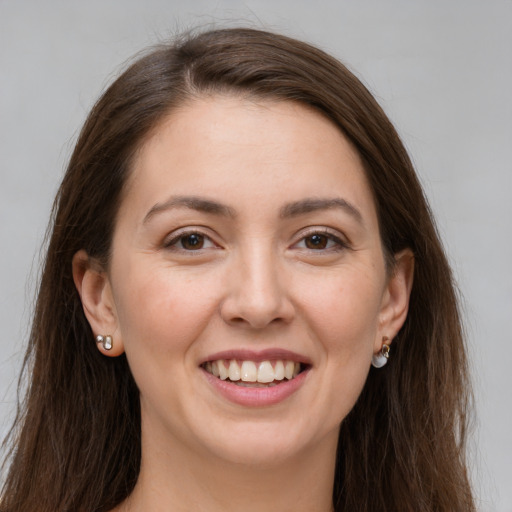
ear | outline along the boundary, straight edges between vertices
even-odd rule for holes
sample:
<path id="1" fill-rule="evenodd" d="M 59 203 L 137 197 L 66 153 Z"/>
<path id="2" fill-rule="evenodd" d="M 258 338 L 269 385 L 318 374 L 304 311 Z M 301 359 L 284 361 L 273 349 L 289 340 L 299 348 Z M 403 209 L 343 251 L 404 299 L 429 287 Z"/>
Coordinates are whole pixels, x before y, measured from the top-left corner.
<path id="1" fill-rule="evenodd" d="M 378 335 L 375 341 L 374 353 L 379 353 L 386 338 L 386 343 L 389 344 L 399 331 L 405 322 L 408 312 L 410 295 L 413 283 L 414 269 L 414 255 L 410 249 L 405 249 L 394 256 L 395 261 L 392 273 L 389 277 L 383 296 L 380 314 L 379 315 L 379 326 Z"/>
<path id="2" fill-rule="evenodd" d="M 97 343 L 98 349 L 105 355 L 114 357 L 124 353 L 124 347 L 118 326 L 117 316 L 110 282 L 107 274 L 97 260 L 90 258 L 84 250 L 80 250 L 74 256 L 72 262 L 72 270 L 74 282 L 80 296 L 84 312 L 95 337 L 90 341 L 95 344 L 97 335 L 111 335 L 113 340 L 112 349 L 106 350 L 101 343 Z"/>

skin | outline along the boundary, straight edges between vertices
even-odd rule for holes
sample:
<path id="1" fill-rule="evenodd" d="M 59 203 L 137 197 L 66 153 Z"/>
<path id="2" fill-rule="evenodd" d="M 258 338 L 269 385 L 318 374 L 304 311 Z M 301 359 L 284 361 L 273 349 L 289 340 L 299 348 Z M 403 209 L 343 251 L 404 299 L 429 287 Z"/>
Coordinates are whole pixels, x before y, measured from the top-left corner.
<path id="1" fill-rule="evenodd" d="M 215 96 L 195 100 L 175 111 L 153 131 L 139 150 L 117 218 L 111 261 L 106 271 L 81 250 L 73 260 L 75 281 L 94 334 L 112 334 L 115 347 L 104 355 L 115 356 L 125 352 L 140 391 L 142 420 L 142 468 L 134 492 L 117 510 L 330 511 L 339 424 L 356 402 L 369 372 L 372 354 L 379 352 L 385 336 L 393 339 L 405 320 L 412 281 L 413 260 L 409 250 L 397 255 L 394 271 L 386 269 L 374 202 L 357 152 L 330 121 L 308 108 L 289 102 L 253 101 L 239 97 Z M 265 407 L 242 406 L 226 399 L 211 386 L 199 365 L 211 355 L 222 350 L 244 349 L 257 351 L 275 348 L 290 350 L 308 358 L 310 369 L 301 387 L 284 401 Z M 228 212 L 208 212 L 169 203 L 177 197 L 192 196 L 222 204 Z M 309 199 L 340 199 L 350 206 L 331 206 L 291 215 L 289 204 Z M 201 249 L 190 249 L 190 233 L 203 236 Z"/>

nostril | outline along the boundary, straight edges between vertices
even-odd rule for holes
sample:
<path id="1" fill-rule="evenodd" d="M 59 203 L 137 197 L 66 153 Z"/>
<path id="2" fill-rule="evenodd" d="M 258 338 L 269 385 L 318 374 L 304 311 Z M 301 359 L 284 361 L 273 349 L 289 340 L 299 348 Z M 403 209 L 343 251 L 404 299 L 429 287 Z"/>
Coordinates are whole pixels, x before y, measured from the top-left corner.
<path id="1" fill-rule="evenodd" d="M 227 319 L 227 323 L 241 327 L 245 326 L 249 328 L 258 329 L 263 329 L 269 326 L 283 324 L 287 323 L 284 318 L 280 317 L 271 318 L 269 321 L 268 318 L 262 317 L 257 318 L 253 316 L 246 318 L 239 316 Z"/>

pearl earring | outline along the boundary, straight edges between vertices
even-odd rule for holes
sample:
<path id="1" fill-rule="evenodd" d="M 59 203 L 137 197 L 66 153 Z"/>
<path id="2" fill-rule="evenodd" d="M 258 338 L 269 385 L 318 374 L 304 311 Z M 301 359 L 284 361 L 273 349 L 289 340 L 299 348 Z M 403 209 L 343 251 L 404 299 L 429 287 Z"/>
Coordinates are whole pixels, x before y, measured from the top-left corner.
<path id="1" fill-rule="evenodd" d="M 112 335 L 108 335 L 102 336 L 104 335 L 98 335 L 96 338 L 96 343 L 101 343 L 104 349 L 104 350 L 108 351 L 112 349 L 113 345 Z"/>
<path id="2" fill-rule="evenodd" d="M 382 339 L 383 343 L 382 347 L 379 353 L 372 356 L 372 365 L 376 368 L 381 368 L 387 364 L 389 357 L 390 346 L 386 342 L 390 339 L 385 336 Z"/>

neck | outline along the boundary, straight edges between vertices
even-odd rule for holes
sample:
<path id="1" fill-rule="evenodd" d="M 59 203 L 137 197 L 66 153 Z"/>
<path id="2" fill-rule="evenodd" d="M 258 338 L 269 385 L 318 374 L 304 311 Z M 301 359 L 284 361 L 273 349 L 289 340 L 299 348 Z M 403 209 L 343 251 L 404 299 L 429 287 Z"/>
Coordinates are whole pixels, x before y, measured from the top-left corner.
<path id="1" fill-rule="evenodd" d="M 292 459 L 265 465 L 240 464 L 208 456 L 201 456 L 179 444 L 163 450 L 160 443 L 143 439 L 141 471 L 135 489 L 128 499 L 116 510 L 126 512 L 135 512 L 149 510 L 156 512 L 164 511 L 183 512 L 192 510 L 214 512 L 233 512 L 241 510 L 245 512 L 287 512 L 331 512 L 337 436 L 335 431 L 333 435 L 297 455 Z"/>

